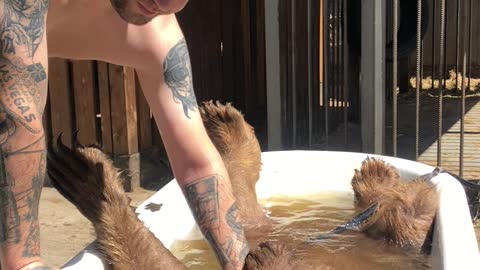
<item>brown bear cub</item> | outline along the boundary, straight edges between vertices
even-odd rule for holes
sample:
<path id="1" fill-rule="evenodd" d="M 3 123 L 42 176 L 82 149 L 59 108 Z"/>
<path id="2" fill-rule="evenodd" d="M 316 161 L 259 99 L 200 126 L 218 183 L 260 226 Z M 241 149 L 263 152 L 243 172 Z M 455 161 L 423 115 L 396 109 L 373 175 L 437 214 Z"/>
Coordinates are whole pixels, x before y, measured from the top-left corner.
<path id="1" fill-rule="evenodd" d="M 153 270 L 168 269 L 187 269 L 183 264 L 179 262 L 145 226 L 137 217 L 134 211 L 129 205 L 130 201 L 122 186 L 119 172 L 108 157 L 99 149 L 92 147 L 85 147 L 79 146 L 74 149 L 67 148 L 61 141 L 59 136 L 58 143 L 50 146 L 48 156 L 48 173 L 53 186 L 81 212 L 93 225 L 97 237 L 96 246 L 113 270 L 120 270 L 149 269 Z"/>
<path id="2" fill-rule="evenodd" d="M 77 207 L 81 213 L 92 222 L 97 236 L 97 247 L 113 270 L 165 270 L 187 269 L 144 225 L 137 217 L 134 211 L 129 205 L 130 200 L 122 188 L 121 177 L 118 170 L 111 161 L 100 149 L 93 147 L 76 146 L 72 149 L 64 146 L 60 136 L 56 143 L 49 145 L 48 162 L 48 173 L 53 185 L 60 193 Z M 245 122 L 242 115 L 230 105 L 214 104 L 208 101 L 200 109 L 201 114 L 209 135 L 222 156 L 231 179 L 233 191 L 239 206 L 240 220 L 246 224 L 246 230 L 254 228 L 259 223 L 261 227 L 270 223 L 256 199 L 255 185 L 259 177 L 260 165 L 260 148 L 252 127 Z M 247 255 L 244 270 L 305 269 L 328 269 L 321 266 L 310 266 L 296 256 L 295 251 L 279 243 L 262 243 Z"/>
<path id="3" fill-rule="evenodd" d="M 434 186 L 430 183 L 421 178 L 411 181 L 402 181 L 396 168 L 386 163 L 382 159 L 368 158 L 362 162 L 360 170 L 356 170 L 351 182 L 354 192 L 356 207 L 363 209 L 374 203 L 378 203 L 377 211 L 362 229 L 369 236 L 376 239 L 384 239 L 387 243 L 404 248 L 416 250 L 420 250 L 429 240 L 429 235 L 439 202 L 439 196 Z"/>

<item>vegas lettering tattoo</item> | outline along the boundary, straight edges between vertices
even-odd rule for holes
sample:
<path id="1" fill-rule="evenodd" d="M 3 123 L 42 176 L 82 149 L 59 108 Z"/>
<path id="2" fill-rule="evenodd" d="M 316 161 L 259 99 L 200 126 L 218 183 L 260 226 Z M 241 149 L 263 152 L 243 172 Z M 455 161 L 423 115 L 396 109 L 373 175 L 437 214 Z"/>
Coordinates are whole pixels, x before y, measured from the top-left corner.
<path id="1" fill-rule="evenodd" d="M 45 173 L 46 162 L 43 128 L 38 124 L 41 120 L 46 101 L 47 87 L 47 75 L 44 65 L 36 60 L 36 52 L 44 40 L 45 28 L 45 20 L 48 8 L 49 0 L 5 0 L 0 3 L 3 7 L 0 24 L 0 243 L 22 243 L 22 257 L 39 257 L 39 239 L 38 206 Z M 15 138 L 19 130 L 33 139 L 29 141 Z M 21 168 L 28 168 L 27 172 L 18 173 Z M 22 185 L 18 185 L 18 177 L 22 177 Z M 47 267 L 41 266 L 34 269 L 52 269 Z M 24 228 L 20 231 L 20 224 Z"/>

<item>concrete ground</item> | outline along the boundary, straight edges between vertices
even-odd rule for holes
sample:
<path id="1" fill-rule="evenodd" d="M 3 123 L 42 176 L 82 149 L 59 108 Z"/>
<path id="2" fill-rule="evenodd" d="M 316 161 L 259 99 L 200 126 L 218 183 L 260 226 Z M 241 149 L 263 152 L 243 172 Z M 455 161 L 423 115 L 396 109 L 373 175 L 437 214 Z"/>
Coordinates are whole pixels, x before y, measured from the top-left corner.
<path id="1" fill-rule="evenodd" d="M 67 201 L 53 188 L 49 188 L 45 187 L 42 192 L 40 207 L 41 239 L 42 257 L 51 267 L 60 267 L 73 257 L 80 251 L 94 240 L 94 234 L 93 229 L 89 221 L 81 215 L 79 211 L 71 204 Z M 154 191 L 142 189 L 140 188 L 129 194 L 132 199 L 132 205 L 137 205 L 144 201 L 149 197 L 154 194 Z"/>

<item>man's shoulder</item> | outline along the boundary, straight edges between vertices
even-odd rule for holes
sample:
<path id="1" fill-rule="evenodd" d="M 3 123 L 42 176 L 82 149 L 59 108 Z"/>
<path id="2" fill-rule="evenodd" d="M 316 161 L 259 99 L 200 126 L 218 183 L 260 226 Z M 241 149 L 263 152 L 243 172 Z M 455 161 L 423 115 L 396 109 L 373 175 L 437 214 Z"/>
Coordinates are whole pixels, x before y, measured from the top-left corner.
<path id="1" fill-rule="evenodd" d="M 49 9 L 47 24 L 49 55 L 53 57 L 99 60 L 130 66 L 142 65 L 147 61 L 155 60 L 154 56 L 161 56 L 166 43 L 168 47 L 169 40 L 176 37 L 180 31 L 175 15 L 163 15 L 155 18 L 146 24 L 140 26 L 127 23 L 115 12 L 108 1 L 98 1 L 107 3 L 109 5 L 95 5 L 91 8 L 70 3 L 71 7 L 52 2 L 53 4 Z"/>

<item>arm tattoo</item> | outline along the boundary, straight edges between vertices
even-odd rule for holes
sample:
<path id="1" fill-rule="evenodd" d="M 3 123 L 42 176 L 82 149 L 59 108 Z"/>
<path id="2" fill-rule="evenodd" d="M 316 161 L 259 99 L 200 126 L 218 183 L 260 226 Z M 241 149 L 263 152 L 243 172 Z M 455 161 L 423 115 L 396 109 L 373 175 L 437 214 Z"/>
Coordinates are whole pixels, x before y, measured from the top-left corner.
<path id="1" fill-rule="evenodd" d="M 48 0 L 3 0 L 3 17 L 0 28 L 0 90 L 0 144 L 4 143 L 15 133 L 16 125 L 21 125 L 32 133 L 41 133 L 42 131 L 29 125 L 33 121 L 40 120 L 46 100 L 46 71 L 41 63 L 34 63 L 33 57 L 43 38 L 44 32 L 44 22 L 48 6 Z"/>
<path id="2" fill-rule="evenodd" d="M 3 155 L 0 154 L 2 169 L 0 173 L 0 239 L 0 243 L 10 242 L 18 244 L 20 240 L 20 216 L 18 212 L 18 208 L 16 204 L 15 195 L 11 188 L 12 183 L 12 179 L 8 172 L 4 171 L 4 160 Z"/>
<path id="3" fill-rule="evenodd" d="M 186 196 L 192 210 L 197 220 L 197 224 L 202 228 L 206 226 L 216 225 L 219 221 L 219 212 L 218 189 L 218 183 L 217 176 L 209 176 L 211 177 L 197 181 L 190 185 L 186 189 Z"/>
<path id="4" fill-rule="evenodd" d="M 24 192 L 25 203 L 25 207 L 27 208 L 26 214 L 23 216 L 24 220 L 30 224 L 26 241 L 23 252 L 23 257 L 36 257 L 40 256 L 40 247 L 38 244 L 40 237 L 40 228 L 38 218 L 39 218 L 38 214 L 38 207 L 40 200 L 41 192 L 44 181 L 44 177 L 46 173 L 46 152 L 44 149 L 41 153 L 39 168 L 39 173 L 33 179 L 32 186 Z M 18 194 L 16 198 L 21 198 Z"/>
<path id="5" fill-rule="evenodd" d="M 45 150 L 37 150 L 41 154 L 39 167 L 37 175 L 33 177 L 31 187 L 18 191 L 14 191 L 15 183 L 13 178 L 5 167 L 5 162 L 8 158 L 5 157 L 3 152 L 0 152 L 0 230 L 0 243 L 9 242 L 18 244 L 21 239 L 19 226 L 21 221 L 25 222 L 29 225 L 23 252 L 23 257 L 34 257 L 40 255 L 39 246 L 37 242 L 39 241 L 40 230 L 38 222 L 38 205 L 40 200 L 41 190 L 44 181 L 46 154 Z"/>
<path id="6" fill-rule="evenodd" d="M 47 74 L 42 63 L 34 61 L 36 52 L 40 45 L 43 46 L 45 22 L 49 0 L 4 0 L 0 3 L 3 7 L 2 18 L 0 22 L 0 243 L 13 243 L 21 245 L 23 257 L 36 257 L 40 256 L 39 247 L 38 207 L 45 174 L 46 161 L 43 130 L 41 122 L 44 106 L 46 101 L 47 81 Z M 34 140 L 22 140 L 17 134 L 20 130 Z M 35 267 L 39 270 L 52 268 L 44 267 Z"/>
<path id="7" fill-rule="evenodd" d="M 228 211 L 226 216 L 227 222 L 227 223 L 237 239 L 244 239 L 244 233 L 243 226 L 239 223 L 238 218 L 238 207 L 236 203 L 237 202 L 234 202 Z M 244 260 L 244 259 L 247 255 L 249 251 L 248 243 L 246 241 L 242 241 L 241 245 L 242 245 L 240 254 L 239 255 L 239 260 Z"/>
<path id="8" fill-rule="evenodd" d="M 191 208 L 197 223 L 208 241 L 212 247 L 223 268 L 228 264 L 232 258 L 237 257 L 239 261 L 243 261 L 248 252 L 248 245 L 244 239 L 243 229 L 241 225 L 238 221 L 237 206 L 234 202 L 225 215 L 225 219 L 232 234 L 225 239 L 219 239 L 217 234 L 219 230 L 220 220 L 218 192 L 218 175 L 213 175 L 195 182 L 186 187 L 186 198 Z M 240 241 L 241 249 L 239 254 L 235 254 L 238 241 Z"/>
<path id="9" fill-rule="evenodd" d="M 41 120 L 41 116 L 46 98 L 46 82 L 47 75 L 43 67 L 40 63 L 28 65 L 24 64 L 23 60 L 19 57 L 14 56 L 11 60 L 0 55 L 0 74 L 5 76 L 0 77 L 0 85 L 1 89 L 0 96 L 0 132 L 14 128 L 12 126 L 12 121 L 21 125 L 33 133 L 40 133 L 40 130 L 32 128 L 30 124 L 32 121 Z M 0 135 L 0 144 L 2 140 L 4 133 Z"/>
<path id="10" fill-rule="evenodd" d="M 189 110 L 195 111 L 198 107 L 193 88 L 193 83 L 191 67 L 189 53 L 185 39 L 183 39 L 175 45 L 168 53 L 165 59 L 163 69 L 164 67 L 164 78 L 166 83 L 173 93 L 173 98 L 176 103 L 181 103 L 185 114 L 187 118 L 190 118 L 188 114 Z"/>
<path id="11" fill-rule="evenodd" d="M 1 37 L 1 49 L 3 54 L 24 54 L 29 57 L 32 58 L 42 40 L 44 32 L 44 22 L 46 13 L 48 9 L 49 0 L 4 0 L 4 18 L 2 22 L 0 35 Z M 18 50 L 22 50 L 22 52 L 18 52 Z"/>
<path id="12" fill-rule="evenodd" d="M 41 115 L 46 101 L 46 82 L 47 74 L 42 64 L 33 62 L 35 53 L 42 41 L 44 36 L 44 29 L 45 19 L 48 8 L 49 0 L 3 0 L 3 19 L 0 26 L 0 86 L 2 90 L 1 94 L 0 123 L 6 126 L 5 119 L 2 115 L 6 113 L 10 116 L 10 120 L 17 120 L 19 124 L 28 127 L 30 122 L 41 119 Z"/>

